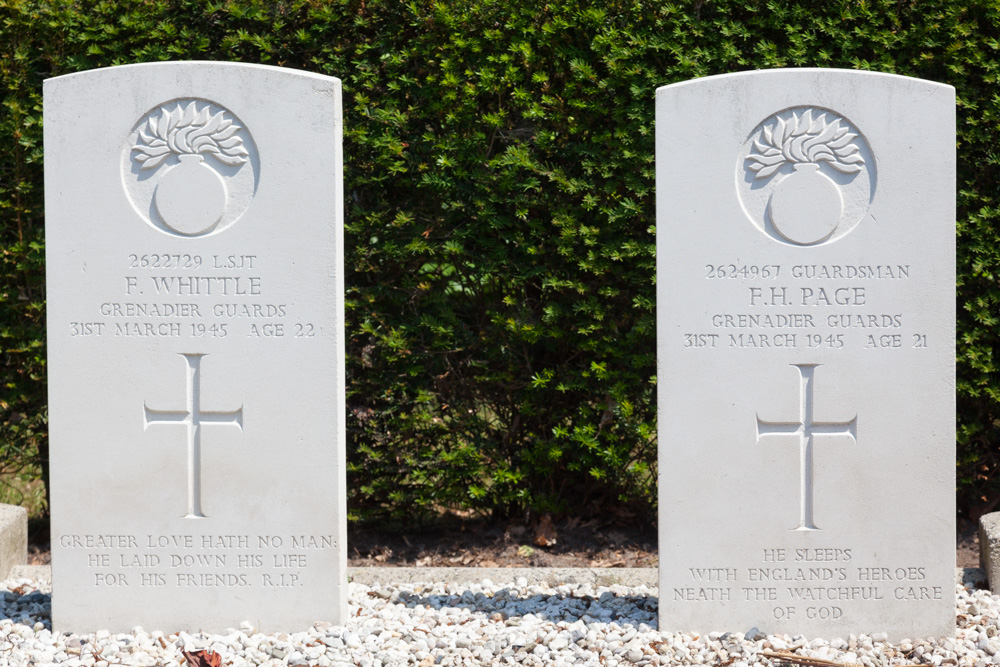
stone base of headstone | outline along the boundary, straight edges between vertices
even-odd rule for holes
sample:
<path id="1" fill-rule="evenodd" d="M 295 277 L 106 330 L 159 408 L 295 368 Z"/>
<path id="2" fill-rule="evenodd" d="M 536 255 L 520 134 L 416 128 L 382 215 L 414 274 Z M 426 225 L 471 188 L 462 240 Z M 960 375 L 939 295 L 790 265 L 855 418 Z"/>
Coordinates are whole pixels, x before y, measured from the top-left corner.
<path id="1" fill-rule="evenodd" d="M 986 573 L 989 589 L 996 594 L 1000 588 L 1000 511 L 981 516 L 979 523 L 979 538 L 980 566 Z"/>
<path id="2" fill-rule="evenodd" d="M 13 567 L 7 575 L 7 579 L 16 580 L 24 579 L 51 584 L 51 565 L 43 564 L 38 565 L 22 564 Z"/>
<path id="3" fill-rule="evenodd" d="M 0 572 L 5 578 L 15 566 L 27 564 L 27 512 L 23 507 L 10 505 L 0 504 Z"/>

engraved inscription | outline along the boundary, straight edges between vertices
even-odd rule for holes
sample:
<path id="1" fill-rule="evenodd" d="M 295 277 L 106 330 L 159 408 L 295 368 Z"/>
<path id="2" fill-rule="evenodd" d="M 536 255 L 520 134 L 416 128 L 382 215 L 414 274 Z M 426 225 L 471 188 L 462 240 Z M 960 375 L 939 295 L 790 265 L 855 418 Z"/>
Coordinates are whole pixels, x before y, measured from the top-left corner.
<path id="1" fill-rule="evenodd" d="M 762 565 L 697 567 L 688 567 L 682 581 L 671 588 L 670 595 L 673 602 L 702 603 L 739 601 L 769 604 L 771 617 L 795 619 L 803 617 L 825 621 L 837 620 L 852 612 L 838 603 L 882 604 L 894 600 L 926 601 L 943 599 L 943 588 L 926 584 L 928 567 L 910 564 L 895 566 L 857 564 L 856 548 L 838 546 L 834 547 L 765 547 L 760 551 Z"/>
<path id="2" fill-rule="evenodd" d="M 231 336 L 258 341 L 289 339 L 301 340 L 318 338 L 322 330 L 299 313 L 301 306 L 271 300 L 270 289 L 260 274 L 268 268 L 263 257 L 256 254 L 235 253 L 206 255 L 157 252 L 137 252 L 126 255 L 125 263 L 136 274 L 121 276 L 122 291 L 117 295 L 108 295 L 92 310 L 93 320 L 68 322 L 70 337 L 113 338 L 223 338 Z"/>
<path id="3" fill-rule="evenodd" d="M 300 534 L 279 535 L 217 534 L 171 534 L 119 535 L 66 534 L 57 538 L 60 547 L 78 555 L 78 563 L 91 571 L 94 587 L 186 588 L 281 588 L 305 586 L 310 574 L 325 564 L 338 547 L 333 534 Z"/>
<path id="4" fill-rule="evenodd" d="M 763 437 L 779 435 L 794 436 L 799 440 L 800 460 L 800 512 L 799 525 L 794 529 L 800 531 L 819 530 L 815 525 L 813 515 L 813 441 L 815 436 L 822 435 L 834 436 L 839 435 L 849 436 L 855 443 L 857 438 L 857 416 L 846 422 L 817 422 L 813 418 L 815 368 L 820 364 L 792 364 L 798 371 L 800 379 L 800 412 L 798 421 L 794 422 L 764 421 L 758 415 L 756 419 L 757 444 Z"/>
<path id="5" fill-rule="evenodd" d="M 771 349 L 881 350 L 926 349 L 930 345 L 927 336 L 902 313 L 895 311 L 896 305 L 882 303 L 883 284 L 911 279 L 912 267 L 908 264 L 875 263 L 871 264 L 745 264 L 738 262 L 705 264 L 703 277 L 722 289 L 729 283 L 744 293 L 745 311 L 710 313 L 703 324 L 711 330 L 681 332 L 683 349 L 733 349 L 748 350 Z"/>
<path id="6" fill-rule="evenodd" d="M 186 269 L 199 268 L 203 261 L 201 256 L 197 255 L 183 254 L 165 254 L 151 253 L 140 256 L 135 254 L 128 255 L 128 268 Z"/>
<path id="7" fill-rule="evenodd" d="M 187 369 L 186 396 L 186 409 L 177 411 L 153 409 L 144 403 L 144 430 L 155 425 L 177 424 L 184 425 L 187 430 L 187 457 L 188 469 L 187 512 L 183 518 L 206 518 L 201 509 L 201 429 L 203 424 L 216 424 L 237 426 L 242 432 L 243 416 L 243 407 L 230 411 L 202 411 L 201 403 L 200 366 L 204 354 L 180 353 L 185 360 Z"/>

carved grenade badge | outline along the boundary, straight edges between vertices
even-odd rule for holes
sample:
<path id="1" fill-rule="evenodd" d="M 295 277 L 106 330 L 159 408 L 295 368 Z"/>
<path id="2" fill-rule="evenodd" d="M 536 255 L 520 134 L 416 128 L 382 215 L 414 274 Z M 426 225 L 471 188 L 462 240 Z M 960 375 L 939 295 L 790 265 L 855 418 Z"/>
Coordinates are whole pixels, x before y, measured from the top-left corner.
<path id="1" fill-rule="evenodd" d="M 830 111 L 811 107 L 796 107 L 771 116 L 752 132 L 741 156 L 740 196 L 745 209 L 754 222 L 772 237 L 799 246 L 818 245 L 844 235 L 856 226 L 867 211 L 874 189 L 874 161 L 864 138 L 844 117 Z"/>
<path id="2" fill-rule="evenodd" d="M 132 203 L 148 222 L 173 235 L 195 237 L 207 235 L 227 227 L 246 209 L 256 189 L 258 161 L 253 141 L 243 124 L 227 109 L 206 100 L 184 99 L 162 105 L 148 113 L 137 125 L 129 137 L 129 167 L 123 175 Z"/>

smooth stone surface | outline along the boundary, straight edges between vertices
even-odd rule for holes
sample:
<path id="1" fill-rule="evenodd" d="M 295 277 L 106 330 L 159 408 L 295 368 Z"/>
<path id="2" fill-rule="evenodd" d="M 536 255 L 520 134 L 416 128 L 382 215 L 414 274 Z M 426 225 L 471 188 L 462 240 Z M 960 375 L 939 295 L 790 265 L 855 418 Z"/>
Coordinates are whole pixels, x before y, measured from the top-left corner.
<path id="1" fill-rule="evenodd" d="M 53 580 L 59 594 L 52 611 L 56 630 L 128 630 L 137 625 L 190 630 L 219 630 L 249 620 L 277 631 L 318 621 L 341 622 L 346 614 L 346 562 L 341 105 L 338 79 L 288 69 L 226 63 L 189 62 L 123 66 L 74 74 L 46 80 L 44 95 Z"/>
<path id="2" fill-rule="evenodd" d="M 980 565 L 985 572 L 990 590 L 996 593 L 1000 592 L 1000 511 L 982 515 L 979 522 L 979 543 Z"/>
<path id="3" fill-rule="evenodd" d="M 955 263 L 955 96 L 951 86 L 886 74 L 806 69 L 751 72 L 704 78 L 657 90 L 657 239 L 659 442 L 660 617 L 663 630 L 708 632 L 756 627 L 763 632 L 826 638 L 881 631 L 891 638 L 953 634 L 952 590 L 955 564 L 954 297 Z"/>
<path id="4" fill-rule="evenodd" d="M 27 563 L 27 511 L 23 507 L 4 504 L 0 504 L 0 578 L 6 577 L 13 568 Z"/>

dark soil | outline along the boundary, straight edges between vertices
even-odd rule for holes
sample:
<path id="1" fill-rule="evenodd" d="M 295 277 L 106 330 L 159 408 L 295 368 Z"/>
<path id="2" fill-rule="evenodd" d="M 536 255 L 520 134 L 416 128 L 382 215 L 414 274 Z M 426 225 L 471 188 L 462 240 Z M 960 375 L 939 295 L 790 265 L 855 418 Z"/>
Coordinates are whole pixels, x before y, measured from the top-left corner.
<path id="1" fill-rule="evenodd" d="M 969 519 L 958 519 L 957 542 L 957 552 L 956 557 L 957 563 L 957 567 L 972 568 L 976 568 L 980 567 L 979 558 L 979 546 L 978 527 L 976 523 L 968 520 Z"/>
<path id="2" fill-rule="evenodd" d="M 572 519 L 552 523 L 544 518 L 530 525 L 517 522 L 501 525 L 455 519 L 435 526 L 401 532 L 353 527 L 348 532 L 349 565 L 359 567 L 385 566 L 530 567 L 657 567 L 657 535 L 654 527 Z M 956 544 L 957 567 L 979 567 L 978 531 L 974 522 L 959 518 Z M 39 530 L 30 535 L 29 564 L 48 564 L 50 560 L 47 532 Z"/>
<path id="3" fill-rule="evenodd" d="M 365 529 L 351 529 L 348 534 L 349 564 L 353 566 L 454 566 L 477 567 L 657 567 L 657 537 L 655 527 L 603 523 L 596 520 L 582 521 L 573 518 L 555 523 L 544 517 L 533 525 L 517 522 L 495 526 L 485 522 L 452 520 L 446 524 L 412 533 L 391 533 Z"/>

